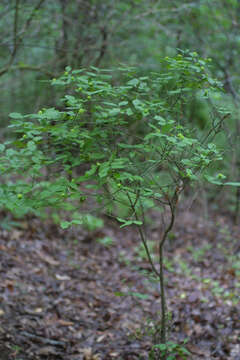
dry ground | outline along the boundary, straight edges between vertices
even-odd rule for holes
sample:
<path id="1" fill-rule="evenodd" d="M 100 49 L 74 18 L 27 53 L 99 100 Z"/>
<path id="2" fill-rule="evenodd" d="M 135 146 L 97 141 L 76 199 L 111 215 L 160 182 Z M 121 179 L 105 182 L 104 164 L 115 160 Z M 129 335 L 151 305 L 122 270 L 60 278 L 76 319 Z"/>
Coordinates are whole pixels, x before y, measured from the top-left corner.
<path id="1" fill-rule="evenodd" d="M 133 228 L 120 230 L 117 225 L 105 219 L 105 227 L 92 233 L 79 229 L 68 231 L 60 230 L 49 221 L 31 220 L 21 222 L 21 226 L 10 231 L 0 230 L 0 272 L 1 276 L 0 291 L 0 360 L 35 360 L 39 359 L 60 360 L 107 360 L 114 359 L 121 360 L 148 359 L 148 352 L 151 347 L 153 327 L 158 318 L 159 304 L 158 284 L 149 282 L 141 272 L 150 273 L 150 268 L 139 245 L 139 240 Z M 169 312 L 171 312 L 170 339 L 180 342 L 188 338 L 187 348 L 190 352 L 193 360 L 207 359 L 230 360 L 240 360 L 240 229 L 233 225 L 229 217 L 212 213 L 207 221 L 196 211 L 180 211 L 176 225 L 166 252 L 165 270 Z M 160 235 L 160 221 L 157 214 L 152 214 L 153 222 L 149 227 L 152 250 L 156 250 L 154 245 Z M 105 245 L 95 240 L 106 238 Z M 175 358 L 181 360 L 180 356 Z"/>

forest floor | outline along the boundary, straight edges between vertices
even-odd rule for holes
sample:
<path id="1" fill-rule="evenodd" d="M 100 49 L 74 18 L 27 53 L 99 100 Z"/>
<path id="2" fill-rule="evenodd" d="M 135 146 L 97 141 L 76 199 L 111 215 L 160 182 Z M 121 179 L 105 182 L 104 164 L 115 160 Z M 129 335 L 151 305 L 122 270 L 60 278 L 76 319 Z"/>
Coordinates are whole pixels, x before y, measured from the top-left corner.
<path id="1" fill-rule="evenodd" d="M 66 231 L 59 229 L 49 221 L 31 220 L 21 222 L 21 226 L 8 231 L 0 230 L 0 360 L 35 360 L 39 359 L 58 360 L 124 360 L 147 359 L 152 342 L 152 334 L 158 318 L 160 304 L 158 284 L 152 282 L 142 273 L 149 274 L 150 270 L 135 229 L 131 228 L 121 229 L 109 219 L 105 219 L 105 227 L 93 232 L 77 229 Z M 240 360 L 240 227 L 234 226 L 229 216 L 210 212 L 208 219 L 204 219 L 197 210 L 180 210 L 177 222 L 166 250 L 165 272 L 168 301 L 168 310 L 171 314 L 169 333 L 169 339 L 179 343 L 187 338 L 188 342 L 185 346 L 191 354 L 189 359 L 198 360 L 219 359 Z M 150 247 L 156 252 L 155 244 L 160 235 L 161 223 L 159 214 L 152 214 L 153 223 L 149 225 Z M 179 355 L 176 360 L 183 359 Z"/>

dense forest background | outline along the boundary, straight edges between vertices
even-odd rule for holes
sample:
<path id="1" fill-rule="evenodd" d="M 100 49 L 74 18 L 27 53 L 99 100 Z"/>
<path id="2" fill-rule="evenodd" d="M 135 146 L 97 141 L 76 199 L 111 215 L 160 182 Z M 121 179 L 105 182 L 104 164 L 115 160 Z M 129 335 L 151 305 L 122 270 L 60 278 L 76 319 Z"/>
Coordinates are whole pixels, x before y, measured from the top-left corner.
<path id="1" fill-rule="evenodd" d="M 0 4 L 0 81 L 1 85 L 0 108 L 0 177 L 0 250 L 2 283 L 0 287 L 0 316 L 3 320 L 0 329 L 0 359 L 31 360 L 43 359 L 96 360 L 163 360 L 240 359 L 239 291 L 240 285 L 239 228 L 240 206 L 240 83 L 239 68 L 240 42 L 240 0 L 54 0 L 2 0 Z"/>
<path id="2" fill-rule="evenodd" d="M 174 1 L 79 1 L 60 1 L 48 2 L 43 1 L 1 1 L 1 39 L 0 68 L 2 95 L 1 100 L 1 116 L 0 121 L 3 136 L 9 123 L 8 114 L 12 112 L 29 113 L 37 111 L 43 106 L 57 106 L 60 95 L 52 89 L 48 81 L 62 74 L 67 65 L 75 69 L 92 67 L 113 68 L 122 64 L 137 67 L 139 74 L 148 74 L 153 71 L 161 72 L 160 58 L 175 56 L 182 50 L 196 51 L 201 57 L 212 59 L 210 70 L 213 76 L 223 83 L 224 95 L 221 100 L 232 116 L 223 124 L 226 136 L 220 140 L 220 144 L 225 150 L 225 163 L 228 177 L 233 181 L 239 181 L 238 145 L 240 128 L 238 116 L 239 100 L 238 56 L 240 43 L 239 32 L 240 2 L 236 0 L 226 1 Z M 200 99 L 196 91 L 189 103 L 190 116 L 188 120 L 201 129 L 210 121 L 206 102 Z M 236 215 L 239 205 L 239 190 L 228 190 L 228 201 Z"/>

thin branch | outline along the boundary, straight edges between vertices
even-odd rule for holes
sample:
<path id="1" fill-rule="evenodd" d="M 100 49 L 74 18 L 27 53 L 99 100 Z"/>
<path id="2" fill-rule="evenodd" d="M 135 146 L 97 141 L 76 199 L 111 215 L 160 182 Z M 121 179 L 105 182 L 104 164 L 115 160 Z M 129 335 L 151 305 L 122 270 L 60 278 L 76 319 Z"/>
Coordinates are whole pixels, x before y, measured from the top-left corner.
<path id="1" fill-rule="evenodd" d="M 179 196 L 183 189 L 183 186 L 182 188 L 176 187 L 175 191 L 172 197 L 168 200 L 168 204 L 170 208 L 171 212 L 171 218 L 169 223 L 166 229 L 165 230 L 159 245 L 159 248 L 162 248 L 164 245 L 166 240 L 169 233 L 172 229 L 175 221 L 175 217 L 176 205 L 177 205 Z"/>
<path id="2" fill-rule="evenodd" d="M 107 42 L 108 34 L 106 30 L 106 28 L 104 25 L 101 29 L 102 39 L 102 44 L 101 46 L 99 55 L 95 63 L 95 67 L 96 66 L 98 67 L 100 63 L 106 52 L 107 48 Z"/>
<path id="3" fill-rule="evenodd" d="M 29 71 L 38 71 L 44 74 L 50 78 L 53 78 L 57 75 L 49 71 L 44 69 L 40 66 L 36 66 L 25 64 L 20 64 L 22 65 L 12 66 L 11 68 L 12 70 Z"/>
<path id="4" fill-rule="evenodd" d="M 17 52 L 18 44 L 17 39 L 18 37 L 17 32 L 18 22 L 18 18 L 19 4 L 20 0 L 16 0 L 15 7 L 14 24 L 13 32 L 14 46 L 13 51 L 11 55 L 10 59 L 7 65 L 1 69 L 0 70 L 0 76 L 4 75 L 9 69 L 13 62 Z"/>
<path id="5" fill-rule="evenodd" d="M 40 0 L 39 2 L 32 11 L 23 28 L 21 32 L 23 34 L 29 27 L 30 26 L 33 19 L 35 15 L 35 14 L 40 8 L 44 2 L 46 0 Z"/>
<path id="6" fill-rule="evenodd" d="M 206 135 L 201 141 L 201 144 L 204 144 L 213 132 L 214 134 L 214 136 L 219 132 L 222 125 L 225 119 L 231 115 L 232 114 L 228 113 L 224 115 L 219 121 L 216 125 L 212 126 L 212 127 Z"/>
<path id="7" fill-rule="evenodd" d="M 166 343 L 166 323 L 167 319 L 166 318 L 167 308 L 165 294 L 164 278 L 163 259 L 163 248 L 166 241 L 169 233 L 172 229 L 175 221 L 175 213 L 179 195 L 183 188 L 180 188 L 176 187 L 174 195 L 169 200 L 169 204 L 171 212 L 171 216 L 170 221 L 167 227 L 164 232 L 159 244 L 159 265 L 160 269 L 159 274 L 159 279 L 161 294 L 161 320 L 160 337 L 161 343 Z"/>
<path id="8" fill-rule="evenodd" d="M 157 277 L 159 277 L 159 273 L 154 264 L 150 253 L 149 250 L 145 236 L 141 226 L 142 225 L 138 226 L 137 226 L 140 237 L 147 255 L 148 260 L 154 273 L 155 273 Z M 136 202 L 135 200 L 135 203 L 133 203 L 131 198 L 128 192 L 127 191 L 127 196 L 136 220 L 139 221 L 139 217 L 138 216 L 135 208 Z M 140 195 L 139 193 L 138 196 Z"/>
<path id="9" fill-rule="evenodd" d="M 20 0 L 16 0 L 15 7 L 14 23 L 13 36 L 14 48 L 9 61 L 7 65 L 1 69 L 0 70 L 0 76 L 1 76 L 7 72 L 8 72 L 15 59 L 18 50 L 21 43 L 22 43 L 23 35 L 27 30 L 31 24 L 36 12 L 42 5 L 45 0 L 40 0 L 39 2 L 32 11 L 21 31 L 18 34 L 18 24 L 19 10 L 19 6 Z"/>
<path id="10" fill-rule="evenodd" d="M 19 8 L 19 4 L 20 0 L 16 0 L 15 7 L 14 25 L 13 33 L 14 41 L 14 48 L 11 57 L 10 61 L 10 65 L 11 65 L 13 61 L 16 54 L 17 48 L 17 43 L 18 33 L 17 35 L 18 27 L 18 18 Z"/>

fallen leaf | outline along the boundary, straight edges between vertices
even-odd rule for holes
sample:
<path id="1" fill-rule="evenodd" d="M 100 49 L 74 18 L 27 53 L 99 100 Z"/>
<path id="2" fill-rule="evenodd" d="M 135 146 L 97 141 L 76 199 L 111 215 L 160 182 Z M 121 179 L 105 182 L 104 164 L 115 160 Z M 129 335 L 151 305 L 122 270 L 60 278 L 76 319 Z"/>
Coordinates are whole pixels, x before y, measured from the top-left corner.
<path id="1" fill-rule="evenodd" d="M 45 356 L 52 355 L 58 355 L 58 353 L 55 348 L 50 346 L 48 346 L 38 349 L 36 353 L 37 353 L 37 355 Z"/>
<path id="2" fill-rule="evenodd" d="M 11 292 L 15 291 L 14 290 L 15 281 L 13 280 L 14 281 L 10 280 L 6 280 L 5 285 L 6 288 Z"/>
<path id="3" fill-rule="evenodd" d="M 62 320 L 64 319 L 59 319 L 58 322 L 60 325 L 65 326 L 70 326 L 74 325 L 74 323 L 70 321 Z"/>
<path id="4" fill-rule="evenodd" d="M 193 344 L 187 344 L 186 347 L 188 351 L 195 355 L 205 356 L 209 355 L 209 354 L 208 350 L 201 349 L 195 345 Z"/>
<path id="5" fill-rule="evenodd" d="M 40 313 L 44 310 L 41 308 L 35 308 L 34 311 L 36 313 Z"/>
<path id="6" fill-rule="evenodd" d="M 107 335 L 108 334 L 104 334 L 100 336 L 99 336 L 96 341 L 98 343 L 99 343 L 103 340 L 104 340 Z"/>
<path id="7" fill-rule="evenodd" d="M 92 350 L 91 348 L 87 348 L 83 350 L 83 360 L 101 360 L 100 356 L 97 354 L 93 354 Z"/>
<path id="8" fill-rule="evenodd" d="M 51 265 L 55 266 L 59 265 L 59 262 L 55 260 L 55 259 L 43 252 L 39 250 L 38 252 L 37 250 L 37 253 L 41 260 L 42 260 Z"/>
<path id="9" fill-rule="evenodd" d="M 11 236 L 12 240 L 18 240 L 23 236 L 23 232 L 15 229 L 11 232 Z"/>
<path id="10" fill-rule="evenodd" d="M 56 274 L 55 276 L 57 280 L 64 281 L 71 280 L 71 278 L 69 276 L 65 275 Z"/>
<path id="11" fill-rule="evenodd" d="M 201 293 L 196 291 L 194 292 L 192 292 L 188 297 L 188 301 L 191 303 L 193 303 L 199 300 L 200 300 L 201 296 Z"/>

